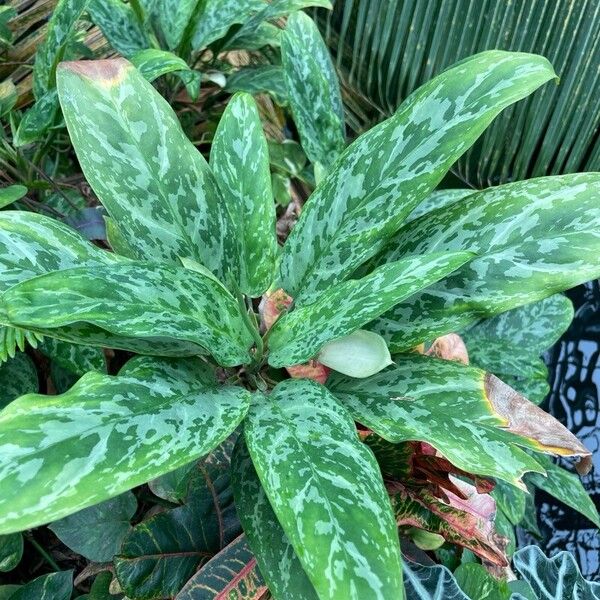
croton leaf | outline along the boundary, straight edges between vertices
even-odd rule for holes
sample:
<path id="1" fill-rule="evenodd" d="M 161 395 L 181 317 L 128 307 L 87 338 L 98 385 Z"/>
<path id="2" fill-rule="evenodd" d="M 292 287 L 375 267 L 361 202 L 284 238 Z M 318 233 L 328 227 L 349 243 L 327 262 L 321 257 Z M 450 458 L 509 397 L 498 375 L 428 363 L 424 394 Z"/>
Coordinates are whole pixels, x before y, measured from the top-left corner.
<path id="1" fill-rule="evenodd" d="M 208 387 L 202 380 L 204 373 L 198 359 L 167 360 L 138 357 L 127 363 L 118 376 L 109 376 L 94 372 L 86 375 L 68 392 L 58 396 L 24 395 L 0 412 L 0 533 L 11 533 L 58 519 L 117 495 L 205 454 L 225 439 L 243 418 L 248 408 L 250 393 L 240 387 Z"/>
<path id="2" fill-rule="evenodd" d="M 242 435 L 236 443 L 232 457 L 232 482 L 236 507 L 245 533 L 262 575 L 268 584 L 268 588 L 277 600 L 319 600 L 316 592 L 276 516 L 259 479 Z"/>
<path id="3" fill-rule="evenodd" d="M 431 254 L 383 265 L 370 274 L 360 279 L 343 282 L 322 293 L 317 301 L 299 307 L 279 318 L 272 328 L 269 340 L 270 354 L 268 363 L 275 367 L 288 366 L 302 363 L 316 355 L 326 342 L 352 333 L 399 302 L 455 270 L 473 257 L 467 253 Z"/>
<path id="4" fill-rule="evenodd" d="M 70 600 L 73 589 L 73 571 L 59 571 L 38 577 L 25 585 L 17 589 L 13 594 L 9 596 L 10 600 Z"/>
<path id="5" fill-rule="evenodd" d="M 304 150 L 311 161 L 320 164 L 327 169 L 332 165 L 345 146 L 345 129 L 344 112 L 338 79 L 328 49 L 312 19 L 303 12 L 296 12 L 289 17 L 282 37 L 281 46 L 282 58 L 289 102 Z"/>
<path id="6" fill-rule="evenodd" d="M 410 255 L 434 251 L 471 251 L 478 255 L 477 259 L 405 302 L 398 305 L 374 324 L 373 330 L 387 338 L 395 351 L 411 348 L 425 340 L 459 329 L 476 320 L 491 317 L 510 309 L 542 299 L 596 277 L 600 274 L 600 209 L 597 199 L 600 188 L 600 175 L 592 173 L 540 178 L 499 186 L 473 194 L 455 203 L 423 216 L 399 231 L 379 260 L 386 262 Z"/>
<path id="7" fill-rule="evenodd" d="M 138 253 L 138 258 L 169 261 L 178 265 L 180 257 L 195 259 L 226 281 L 229 272 L 236 273 L 237 257 L 225 242 L 233 234 L 215 182 L 207 163 L 185 135 L 172 108 L 131 64 L 123 59 L 108 60 L 61 63 L 58 73 L 58 89 L 64 116 L 73 145 L 86 178 L 132 248 Z"/>
<path id="8" fill-rule="evenodd" d="M 253 341 L 251 335 L 244 323 L 237 303 L 222 285 L 212 277 L 180 267 L 142 262 L 129 262 L 120 264 L 73 268 L 49 273 L 20 283 L 3 294 L 0 301 L 4 314 L 0 317 L 9 324 L 31 329 L 42 329 L 50 334 L 62 337 L 52 329 L 80 323 L 90 324 L 114 334 L 113 347 L 129 350 L 139 350 L 137 342 L 130 346 L 127 338 L 143 338 L 165 342 L 173 342 L 172 355 L 182 351 L 181 341 L 185 353 L 189 354 L 190 347 L 196 346 L 196 354 L 201 354 L 209 348 L 218 362 L 228 367 L 249 361 L 248 349 Z M 80 343 L 87 340 L 87 330 L 82 328 Z M 151 350 L 146 353 L 161 355 L 162 349 Z"/>
<path id="9" fill-rule="evenodd" d="M 30 357 L 26 354 L 22 352 L 17 352 L 13 358 L 9 358 L 6 362 L 0 364 L 0 410 L 6 406 L 21 395 L 38 392 L 39 390 L 39 383 L 38 376 L 35 365 Z"/>
<path id="10" fill-rule="evenodd" d="M 252 297 L 259 297 L 272 282 L 278 248 L 275 226 L 275 208 L 272 192 L 268 149 L 257 106 L 251 95 L 244 93 L 235 94 L 229 103 L 218 126 L 211 149 L 210 163 L 229 214 L 233 229 L 231 244 L 235 246 L 234 252 L 239 256 L 240 263 L 238 284 L 240 291 Z"/>
<path id="11" fill-rule="evenodd" d="M 586 581 L 581 574 L 574 557 L 566 551 L 561 552 L 549 559 L 542 552 L 537 546 L 529 546 L 516 552 L 513 558 L 514 567 L 530 585 L 538 600 L 569 600 L 573 599 L 592 600 L 600 599 L 600 583 Z"/>
<path id="12" fill-rule="evenodd" d="M 469 147 L 502 109 L 526 96 L 555 75 L 546 59 L 531 54 L 490 51 L 468 58 L 433 79 L 411 95 L 400 107 L 395 115 L 361 136 L 343 152 L 336 165 L 311 196 L 284 247 L 277 287 L 282 288 L 299 302 L 303 302 L 352 274 L 357 267 L 380 251 L 389 237 L 397 231 L 407 216 L 436 186 L 450 167 Z"/>
<path id="13" fill-rule="evenodd" d="M 240 600 L 266 600 L 269 596 L 269 592 L 257 567 L 256 560 L 252 554 L 244 535 L 242 534 L 204 565 L 188 582 L 176 596 L 174 600 L 226 600 L 234 597 Z"/>
<path id="14" fill-rule="evenodd" d="M 353 420 L 340 403 L 322 386 L 308 380 L 294 379 L 279 383 L 270 395 L 257 398 L 245 422 L 244 435 L 253 462 L 275 513 L 320 598 L 386 598 L 402 596 L 402 578 L 398 537 L 390 505 L 377 464 L 370 450 L 359 440 Z"/>
<path id="15" fill-rule="evenodd" d="M 118 552 L 125 537 L 131 528 L 130 523 L 137 509 L 137 500 L 133 493 L 128 491 L 123 494 L 82 510 L 53 523 L 49 526 L 52 531 L 67 547 L 93 562 L 110 562 Z"/>
<path id="16" fill-rule="evenodd" d="M 515 392 L 494 376 L 478 369 L 455 362 L 416 355 L 397 357 L 396 367 L 385 370 L 365 380 L 358 380 L 334 374 L 328 380 L 328 387 L 357 420 L 388 441 L 395 442 L 418 440 L 427 442 L 458 468 L 471 473 L 499 478 L 522 488 L 521 476 L 528 471 L 543 472 L 543 468 L 519 446 L 557 454 L 583 456 L 586 460 L 590 454 L 572 434 L 551 416 Z"/>

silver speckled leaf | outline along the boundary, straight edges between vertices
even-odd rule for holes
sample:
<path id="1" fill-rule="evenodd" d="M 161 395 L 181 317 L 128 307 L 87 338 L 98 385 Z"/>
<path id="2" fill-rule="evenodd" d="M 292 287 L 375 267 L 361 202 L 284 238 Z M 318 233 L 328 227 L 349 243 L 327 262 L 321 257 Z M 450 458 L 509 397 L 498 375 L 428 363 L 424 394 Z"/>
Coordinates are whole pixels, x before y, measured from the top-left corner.
<path id="1" fill-rule="evenodd" d="M 247 446 L 270 503 L 320 599 L 385 600 L 402 596 L 402 576 L 399 544 L 395 522 L 379 468 L 371 451 L 359 440 L 353 420 L 343 407 L 323 386 L 308 380 L 297 379 L 281 382 L 269 396 L 258 398 L 248 414 L 244 431 Z"/>
<path id="2" fill-rule="evenodd" d="M 170 360 L 145 358 L 136 358 L 125 365 L 118 377 L 89 372 L 71 390 L 59 396 L 24 395 L 0 412 L 0 533 L 4 534 L 37 526 L 63 517 L 112 497 L 185 464 L 207 453 L 225 439 L 244 417 L 249 405 L 250 393 L 239 387 L 210 387 L 202 383 L 202 368 L 195 359 Z"/>

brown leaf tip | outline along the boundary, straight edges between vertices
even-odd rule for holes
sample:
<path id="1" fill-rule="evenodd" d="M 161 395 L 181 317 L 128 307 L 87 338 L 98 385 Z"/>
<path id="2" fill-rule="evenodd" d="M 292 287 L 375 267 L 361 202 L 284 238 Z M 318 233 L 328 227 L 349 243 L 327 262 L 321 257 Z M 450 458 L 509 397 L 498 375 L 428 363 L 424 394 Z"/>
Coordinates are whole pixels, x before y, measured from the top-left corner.
<path id="1" fill-rule="evenodd" d="M 117 58 L 113 59 L 92 60 L 70 61 L 66 61 L 59 64 L 59 69 L 63 69 L 95 81 L 100 82 L 106 85 L 114 85 L 123 79 L 126 73 L 132 66 L 130 62 L 123 58 Z"/>

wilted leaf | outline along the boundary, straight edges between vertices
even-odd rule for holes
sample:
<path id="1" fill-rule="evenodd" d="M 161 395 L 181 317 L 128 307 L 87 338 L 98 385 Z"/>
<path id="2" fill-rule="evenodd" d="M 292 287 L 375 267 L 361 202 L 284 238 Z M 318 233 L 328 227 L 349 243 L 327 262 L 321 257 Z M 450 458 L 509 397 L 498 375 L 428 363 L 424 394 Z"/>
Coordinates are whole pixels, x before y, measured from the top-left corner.
<path id="1" fill-rule="evenodd" d="M 131 528 L 130 522 L 137 509 L 137 502 L 135 496 L 130 491 L 116 497 L 92 506 L 52 523 L 49 527 L 55 534 L 67 547 L 91 561 L 98 562 L 110 562 L 118 552 L 125 537 Z"/>
<path id="2" fill-rule="evenodd" d="M 167 360 L 136 358 L 126 364 L 117 377 L 93 372 L 85 376 L 67 393 L 59 396 L 25 395 L 0 412 L 0 533 L 11 533 L 56 520 L 114 496 L 185 464 L 206 453 L 223 441 L 236 427 L 247 412 L 250 394 L 242 388 L 207 386 L 203 381 L 203 370 L 197 359 Z"/>
<path id="3" fill-rule="evenodd" d="M 429 443 L 454 465 L 467 472 L 502 479 L 522 488 L 521 477 L 527 471 L 543 472 L 542 467 L 518 446 L 522 446 L 546 452 L 587 457 L 589 453 L 571 433 L 552 417 L 512 390 L 495 377 L 480 370 L 453 362 L 415 355 L 396 358 L 396 369 L 387 370 L 364 380 L 357 380 L 334 374 L 328 379 L 328 387 L 358 422 L 362 423 L 388 441 L 395 442 L 418 440 Z"/>

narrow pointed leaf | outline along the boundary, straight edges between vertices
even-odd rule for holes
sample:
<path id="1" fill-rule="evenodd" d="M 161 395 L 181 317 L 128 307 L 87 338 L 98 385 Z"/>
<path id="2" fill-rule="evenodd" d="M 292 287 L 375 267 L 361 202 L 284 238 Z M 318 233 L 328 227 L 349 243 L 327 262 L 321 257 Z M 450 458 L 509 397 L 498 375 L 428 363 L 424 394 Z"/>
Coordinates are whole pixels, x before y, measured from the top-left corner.
<path id="1" fill-rule="evenodd" d="M 238 255 L 240 264 L 238 285 L 241 292 L 252 297 L 259 297 L 272 283 L 278 246 L 275 228 L 275 206 L 272 195 L 268 147 L 255 101 L 249 94 L 241 93 L 234 96 L 227 106 L 217 129 L 211 150 L 210 163 L 233 226 L 231 238 L 225 242 L 232 246 L 232 251 Z"/>
<path id="2" fill-rule="evenodd" d="M 116 60 L 63 63 L 58 72 L 58 88 L 64 116 L 75 150 L 86 178 L 138 257 L 179 264 L 179 257 L 193 258 L 226 281 L 229 271 L 236 272 L 236 255 L 225 256 L 224 242 L 231 232 L 214 179 L 205 160 L 186 137 L 171 107 L 131 64 L 121 58 Z"/>
<path id="3" fill-rule="evenodd" d="M 289 17 L 282 38 L 281 47 L 285 78 L 290 105 L 303 147 L 311 161 L 329 168 L 337 158 L 345 146 L 345 137 L 344 114 L 339 83 L 329 52 L 315 24 L 309 16 L 302 12 L 296 12 Z"/>
<path id="4" fill-rule="evenodd" d="M 600 516 L 593 500 L 584 487 L 578 475 L 570 472 L 555 463 L 547 457 L 537 455 L 536 459 L 545 469 L 547 476 L 545 477 L 539 474 L 530 474 L 527 478 L 528 482 L 543 490 L 550 495 L 587 517 L 596 527 L 600 529 Z"/>
<path id="5" fill-rule="evenodd" d="M 488 189 L 421 217 L 400 230 L 390 244 L 389 249 L 381 258 L 382 262 L 397 260 L 401 257 L 435 251 L 472 251 L 479 257 L 441 281 L 397 306 L 371 328 L 389 341 L 394 351 L 411 348 L 424 341 L 461 328 L 478 319 L 487 318 L 516 307 L 540 300 L 600 275 L 600 208 L 597 199 L 600 189 L 600 174 L 586 173 L 529 180 Z"/>
<path id="6" fill-rule="evenodd" d="M 243 533 L 201 568 L 188 582 L 175 597 L 175 600 L 227 600 L 232 597 L 241 600 L 266 600 L 269 591 L 264 583 L 254 558 Z"/>
<path id="7" fill-rule="evenodd" d="M 278 285 L 299 301 L 305 301 L 327 287 L 346 278 L 360 265 L 381 250 L 387 238 L 396 232 L 410 212 L 434 189 L 457 158 L 462 155 L 501 110 L 529 94 L 555 75 L 551 67 L 543 57 L 528 54 L 491 51 L 471 57 L 449 69 L 420 88 L 405 101 L 394 116 L 360 137 L 344 151 L 337 164 L 309 199 L 298 222 L 287 241 L 283 251 Z"/>
<path id="8" fill-rule="evenodd" d="M 402 584 L 399 543 L 390 505 L 377 464 L 370 450 L 359 441 L 353 421 L 331 394 L 323 387 L 307 380 L 288 380 L 279 384 L 270 395 L 257 401 L 246 419 L 244 433 L 250 454 L 271 505 L 320 598 L 379 599 L 402 596 Z"/>
<path id="9" fill-rule="evenodd" d="M 242 435 L 236 443 L 232 457 L 232 481 L 235 503 L 242 525 L 257 562 L 260 572 L 266 581 L 271 592 L 276 600 L 319 600 L 316 592 L 276 516 L 259 479 Z"/>
<path id="10" fill-rule="evenodd" d="M 115 335 L 114 347 L 136 350 L 128 342 L 127 337 L 174 341 L 172 352 L 181 351 L 180 341 L 189 348 L 196 345 L 198 355 L 209 349 L 221 365 L 232 366 L 249 361 L 248 349 L 252 340 L 235 300 L 221 285 L 211 277 L 179 267 L 134 262 L 104 266 L 75 268 L 47 274 L 26 281 L 13 287 L 2 296 L 0 302 L 8 323 L 28 328 L 48 330 L 81 323 L 97 326 Z M 81 341 L 85 343 L 86 331 L 84 327 Z"/>
<path id="11" fill-rule="evenodd" d="M 346 281 L 322 293 L 314 303 L 301 306 L 277 320 L 271 331 L 269 364 L 278 367 L 299 364 L 316 355 L 326 342 L 352 333 L 405 298 L 452 272 L 473 257 L 467 253 L 433 254 L 384 265 L 369 275 L 358 280 Z"/>
<path id="12" fill-rule="evenodd" d="M 328 381 L 328 387 L 350 412 L 354 418 L 388 441 L 397 442 L 414 440 L 427 442 L 435 448 L 456 467 L 474 474 L 496 477 L 523 488 L 520 478 L 527 471 L 543 472 L 542 466 L 518 446 L 559 454 L 589 456 L 588 452 L 574 436 L 552 417 L 513 391 L 495 377 L 475 368 L 453 362 L 415 355 L 396 359 L 396 368 L 387 370 L 365 380 L 358 380 L 333 374 Z"/>
<path id="13" fill-rule="evenodd" d="M 249 393 L 239 387 L 208 387 L 197 376 L 197 359 L 167 360 L 139 358 L 129 362 L 118 377 L 92 373 L 85 376 L 67 393 L 57 396 L 25 395 L 0 412 L 0 533 L 19 531 L 61 518 L 114 496 L 189 462 L 208 452 L 226 438 L 242 419 L 248 409 Z"/>

